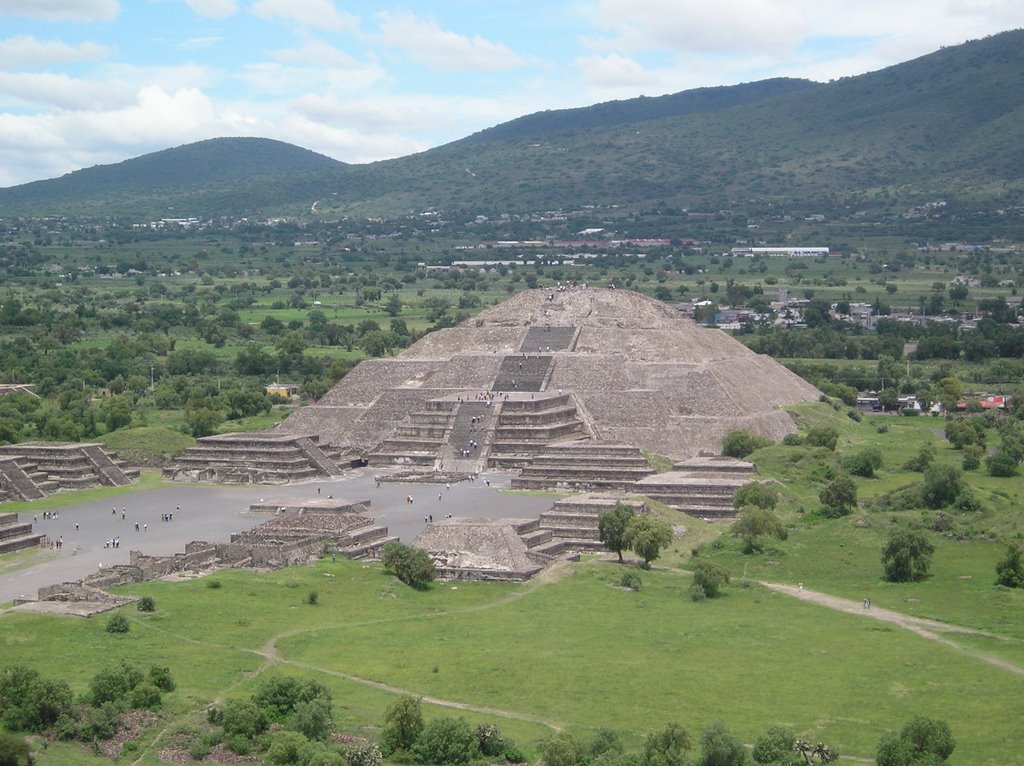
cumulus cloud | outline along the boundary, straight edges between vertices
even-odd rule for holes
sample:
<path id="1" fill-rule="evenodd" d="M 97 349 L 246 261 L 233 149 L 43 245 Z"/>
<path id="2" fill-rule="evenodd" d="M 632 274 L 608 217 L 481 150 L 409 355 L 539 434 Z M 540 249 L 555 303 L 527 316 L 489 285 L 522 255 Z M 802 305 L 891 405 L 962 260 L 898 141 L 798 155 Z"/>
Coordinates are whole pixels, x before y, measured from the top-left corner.
<path id="1" fill-rule="evenodd" d="M 492 42 L 480 36 L 468 37 L 444 30 L 435 20 L 419 18 L 411 13 L 379 13 L 381 40 L 384 44 L 406 50 L 413 59 L 435 70 L 458 70 L 462 69 L 495 71 L 517 67 L 524 63 L 523 58 L 503 44 Z"/>
<path id="2" fill-rule="evenodd" d="M 339 10 L 331 0 L 256 0 L 252 6 L 252 12 L 263 19 L 282 18 L 306 27 L 334 30 L 351 30 L 357 28 L 358 23 L 355 17 Z"/>
<path id="3" fill-rule="evenodd" d="M 211 18 L 226 18 L 235 14 L 238 8 L 236 0 L 185 0 L 186 4 L 195 12 L 199 15 Z"/>
<path id="4" fill-rule="evenodd" d="M 122 105 L 130 101 L 132 94 L 120 85 L 108 82 L 93 82 L 73 78 L 64 74 L 40 73 L 18 73 L 0 72 L 0 94 L 17 99 L 23 103 L 49 106 L 69 110 L 83 110 L 109 108 L 114 105 Z"/>
<path id="5" fill-rule="evenodd" d="M 0 15 L 12 15 L 54 21 L 81 21 L 112 20 L 119 14 L 119 0 L 4 0 L 0 5 Z"/>
<path id="6" fill-rule="evenodd" d="M 0 41 L 0 67 L 11 69 L 103 59 L 109 53 L 106 47 L 90 42 L 85 42 L 78 45 L 70 45 L 59 40 L 41 41 L 30 35 L 24 35 Z"/>

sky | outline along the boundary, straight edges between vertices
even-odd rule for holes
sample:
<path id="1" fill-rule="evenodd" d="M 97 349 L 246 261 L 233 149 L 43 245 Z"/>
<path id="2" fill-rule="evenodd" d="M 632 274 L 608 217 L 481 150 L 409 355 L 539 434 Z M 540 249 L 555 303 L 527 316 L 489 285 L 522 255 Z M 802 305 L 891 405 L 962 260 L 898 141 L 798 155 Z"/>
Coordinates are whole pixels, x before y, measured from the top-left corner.
<path id="1" fill-rule="evenodd" d="M 825 81 L 876 70 L 938 49 L 1024 25 L 1024 0 L 548 0 L 409 0 L 393 3 L 341 0 L 0 0 L 0 188 L 58 176 L 80 168 L 120 161 L 162 149 L 220 136 L 257 136 L 285 141 L 346 162 L 362 163 L 416 153 L 531 112 L 785 76 Z"/>

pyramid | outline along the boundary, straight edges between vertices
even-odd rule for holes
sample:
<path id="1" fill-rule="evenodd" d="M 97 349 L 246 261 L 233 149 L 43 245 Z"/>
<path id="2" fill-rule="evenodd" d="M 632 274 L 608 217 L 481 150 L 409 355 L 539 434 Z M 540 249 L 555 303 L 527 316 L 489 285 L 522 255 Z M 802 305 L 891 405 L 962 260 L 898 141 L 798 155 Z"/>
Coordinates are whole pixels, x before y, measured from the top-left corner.
<path id="1" fill-rule="evenodd" d="M 315 404 L 299 409 L 277 427 L 284 432 L 317 434 L 322 442 L 368 457 L 371 464 L 416 465 L 449 471 L 522 466 L 546 447 L 584 442 L 592 446 L 627 446 L 681 460 L 703 453 L 718 454 L 724 434 L 738 428 L 777 440 L 796 429 L 782 405 L 818 399 L 820 391 L 767 356 L 758 355 L 722 331 L 700 327 L 660 301 L 627 290 L 577 288 L 528 290 L 458 325 L 428 334 L 395 358 L 364 360 Z"/>

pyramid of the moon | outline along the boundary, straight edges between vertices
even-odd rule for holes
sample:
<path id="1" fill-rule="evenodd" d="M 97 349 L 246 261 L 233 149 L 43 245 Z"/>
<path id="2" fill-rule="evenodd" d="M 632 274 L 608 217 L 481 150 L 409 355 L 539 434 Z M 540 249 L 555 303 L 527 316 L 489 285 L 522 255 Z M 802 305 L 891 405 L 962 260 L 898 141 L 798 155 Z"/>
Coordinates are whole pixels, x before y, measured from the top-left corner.
<path id="1" fill-rule="evenodd" d="M 818 399 L 817 389 L 770 358 L 756 354 L 720 330 L 703 328 L 681 317 L 668 305 L 634 292 L 612 289 L 575 288 L 562 290 L 534 289 L 520 294 L 454 327 L 429 333 L 397 357 L 363 361 L 315 404 L 299 409 L 278 427 L 286 432 L 318 434 L 321 443 L 347 448 L 368 458 L 372 464 L 407 464 L 459 470 L 521 465 L 547 447 L 584 442 L 591 445 L 627 445 L 681 460 L 704 451 L 719 453 L 722 436 L 735 428 L 778 439 L 795 429 L 781 405 Z"/>

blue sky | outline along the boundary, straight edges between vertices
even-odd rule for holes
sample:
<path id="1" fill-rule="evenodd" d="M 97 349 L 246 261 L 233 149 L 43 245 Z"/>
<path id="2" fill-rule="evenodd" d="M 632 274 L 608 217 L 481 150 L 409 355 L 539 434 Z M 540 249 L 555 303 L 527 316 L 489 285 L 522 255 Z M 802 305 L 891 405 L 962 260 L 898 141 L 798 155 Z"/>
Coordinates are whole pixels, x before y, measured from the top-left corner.
<path id="1" fill-rule="evenodd" d="M 562 3 L 531 0 L 451 0 L 444 2 L 355 3 L 348 0 L 0 0 L 0 186 L 9 186 L 217 136 L 260 136 L 284 140 L 347 162 L 365 162 L 418 152 L 530 112 L 784 76 L 825 80 L 874 70 L 970 39 L 1024 26 L 1024 3 L 1020 0 L 645 0 L 572 0 Z"/>

